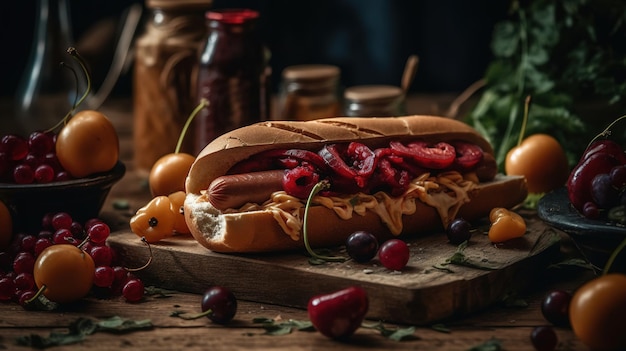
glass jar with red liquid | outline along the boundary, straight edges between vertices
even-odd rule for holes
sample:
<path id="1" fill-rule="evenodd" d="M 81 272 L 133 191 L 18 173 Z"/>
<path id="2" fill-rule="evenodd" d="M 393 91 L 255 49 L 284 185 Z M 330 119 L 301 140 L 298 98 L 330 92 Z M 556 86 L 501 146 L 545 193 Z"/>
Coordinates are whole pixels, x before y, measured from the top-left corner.
<path id="1" fill-rule="evenodd" d="M 262 41 L 259 25 L 259 12 L 249 9 L 224 9 L 205 12 L 208 34 L 206 42 L 201 50 L 197 84 L 198 90 L 198 103 L 203 98 L 208 101 L 208 106 L 202 109 L 195 118 L 197 152 L 218 136 L 233 129 L 268 119 L 269 108 L 268 81 L 268 55 Z"/>

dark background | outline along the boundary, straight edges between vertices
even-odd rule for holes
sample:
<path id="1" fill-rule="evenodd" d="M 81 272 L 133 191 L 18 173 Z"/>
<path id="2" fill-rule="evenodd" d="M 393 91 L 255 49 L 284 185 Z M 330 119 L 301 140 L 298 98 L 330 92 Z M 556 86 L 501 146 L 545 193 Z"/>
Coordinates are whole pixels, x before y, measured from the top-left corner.
<path id="1" fill-rule="evenodd" d="M 406 60 L 412 53 L 420 56 L 419 68 L 411 90 L 423 92 L 459 92 L 481 77 L 492 56 L 489 45 L 494 24 L 507 16 L 508 1 L 468 0 L 291 0 L 214 0 L 213 8 L 248 7 L 261 11 L 263 37 L 272 54 L 273 88 L 277 88 L 282 69 L 289 65 L 311 63 L 325 63 L 337 65 L 341 70 L 341 83 L 344 87 L 362 84 L 388 84 L 399 85 Z M 0 96 L 12 96 L 23 72 L 31 49 L 38 0 L 3 1 L 3 19 L 0 23 L 0 32 L 2 43 L 3 68 L 0 83 Z M 95 27 L 104 23 L 116 23 L 129 5 L 144 2 L 136 0 L 69 0 L 74 40 L 80 42 Z M 105 36 L 89 45 L 101 51 L 90 57 L 97 84 L 98 73 L 107 71 L 115 41 Z M 131 76 L 128 70 L 118 82 L 112 94 L 129 94 L 131 90 Z"/>

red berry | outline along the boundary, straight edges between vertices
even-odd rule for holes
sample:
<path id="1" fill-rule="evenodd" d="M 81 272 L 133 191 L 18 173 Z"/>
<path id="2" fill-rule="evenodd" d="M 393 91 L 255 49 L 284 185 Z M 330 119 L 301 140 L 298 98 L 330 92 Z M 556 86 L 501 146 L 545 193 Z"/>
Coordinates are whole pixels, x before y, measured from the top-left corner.
<path id="1" fill-rule="evenodd" d="M 94 275 L 94 284 L 99 287 L 109 287 L 114 283 L 115 274 L 113 268 L 109 266 L 99 266 L 95 268 Z"/>
<path id="2" fill-rule="evenodd" d="M 410 255 L 410 251 L 407 244 L 403 241 L 399 239 L 391 239 L 384 242 L 380 247 L 378 253 L 379 259 L 382 265 L 390 270 L 394 270 L 398 271 L 403 269 L 407 264 L 409 260 Z"/>
<path id="3" fill-rule="evenodd" d="M 90 226 L 87 230 L 87 234 L 90 240 L 95 243 L 100 244 L 104 243 L 108 237 L 110 233 L 110 229 L 108 225 L 102 222 L 101 223 L 97 223 Z"/>
<path id="4" fill-rule="evenodd" d="M 122 290 L 122 294 L 126 300 L 126 301 L 131 302 L 137 302 L 143 299 L 144 293 L 144 285 L 142 281 L 138 279 L 134 278 L 127 281 Z"/>
<path id="5" fill-rule="evenodd" d="M 365 290 L 357 286 L 353 286 L 328 294 L 319 295 L 311 298 L 308 303 L 307 309 L 310 321 L 318 331 L 329 338 L 342 339 L 349 337 L 359 328 L 368 310 L 369 304 L 368 298 Z"/>
<path id="6" fill-rule="evenodd" d="M 56 230 L 61 229 L 67 229 L 69 230 L 73 221 L 71 215 L 65 212 L 61 212 L 54 214 L 51 219 L 51 222 L 52 228 Z"/>
<path id="7" fill-rule="evenodd" d="M 13 173 L 13 179 L 16 184 L 30 184 L 34 182 L 34 172 L 31 166 L 27 164 L 23 163 L 24 164 L 19 164 L 14 168 Z"/>
<path id="8" fill-rule="evenodd" d="M 35 169 L 34 174 L 34 178 L 35 182 L 40 183 L 49 183 L 53 181 L 55 176 L 53 168 L 49 165 L 47 164 L 41 164 Z"/>

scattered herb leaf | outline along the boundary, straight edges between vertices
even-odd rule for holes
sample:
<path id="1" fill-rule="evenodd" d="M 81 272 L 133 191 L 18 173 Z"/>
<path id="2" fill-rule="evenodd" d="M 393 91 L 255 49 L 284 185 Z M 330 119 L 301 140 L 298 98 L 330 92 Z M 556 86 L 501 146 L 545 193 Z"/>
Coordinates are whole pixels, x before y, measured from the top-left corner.
<path id="1" fill-rule="evenodd" d="M 439 323 L 431 326 L 432 329 L 439 332 L 446 333 L 450 333 L 451 331 L 448 327 L 443 324 Z"/>
<path id="2" fill-rule="evenodd" d="M 380 332 L 381 335 L 391 340 L 396 341 L 400 341 L 417 340 L 420 338 L 415 335 L 415 327 L 412 326 L 403 328 L 399 327 L 393 327 L 391 328 L 386 326 L 381 322 L 373 324 L 362 324 L 362 328 L 374 329 Z"/>
<path id="3" fill-rule="evenodd" d="M 147 296 L 152 296 L 156 298 L 167 298 L 172 297 L 173 291 L 160 288 L 153 286 L 149 286 L 144 288 L 144 295 Z"/>
<path id="4" fill-rule="evenodd" d="M 474 346 L 467 350 L 468 351 L 498 351 L 502 350 L 501 341 L 497 339 L 493 338 L 481 344 Z"/>
<path id="5" fill-rule="evenodd" d="M 33 334 L 21 336 L 15 340 L 18 345 L 41 349 L 57 346 L 73 344 L 83 341 L 88 336 L 93 334 L 98 331 L 107 332 L 123 333 L 138 330 L 143 330 L 152 328 L 152 323 L 148 320 L 132 321 L 115 316 L 108 319 L 100 320 L 96 320 L 89 318 L 78 318 L 69 325 L 67 332 L 52 332 L 47 336 L 42 336 L 37 334 Z"/>

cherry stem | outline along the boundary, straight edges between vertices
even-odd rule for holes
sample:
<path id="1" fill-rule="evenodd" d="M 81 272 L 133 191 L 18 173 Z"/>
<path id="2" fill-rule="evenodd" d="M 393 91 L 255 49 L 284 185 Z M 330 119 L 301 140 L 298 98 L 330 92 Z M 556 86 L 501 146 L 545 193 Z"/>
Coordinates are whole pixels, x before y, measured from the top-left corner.
<path id="1" fill-rule="evenodd" d="M 612 253 L 603 269 L 602 275 L 603 274 L 604 275 L 608 273 L 609 273 L 611 267 L 615 260 L 619 254 L 626 246 L 626 240 L 625 238 Z"/>
<path id="2" fill-rule="evenodd" d="M 86 66 L 86 62 L 74 47 L 69 47 L 66 52 L 73 57 L 72 58 L 78 62 L 86 78 L 87 86 L 85 91 L 79 100 L 74 102 L 71 108 L 63 118 L 62 120 L 48 130 L 50 131 L 54 130 L 60 126 L 66 124 L 76 109 L 87 97 L 91 90 L 91 77 L 88 70 Z M 66 68 L 70 70 L 74 76 L 76 83 L 77 81 L 76 87 L 78 92 L 78 77 L 76 71 L 72 68 L 61 62 L 62 67 Z"/>
<path id="3" fill-rule="evenodd" d="M 208 99 L 202 98 L 198 106 L 194 109 L 184 125 L 178 140 L 174 153 L 179 153 L 182 146 L 183 141 L 187 131 L 192 121 L 199 112 L 205 107 L 209 105 Z"/>
<path id="4" fill-rule="evenodd" d="M 335 256 L 330 256 L 320 255 L 315 252 L 311 247 L 308 241 L 308 233 L 307 229 L 308 225 L 308 213 L 312 200 L 315 195 L 321 191 L 330 187 L 330 183 L 325 180 L 317 183 L 312 189 L 307 200 L 305 207 L 303 225 L 303 239 L 305 247 L 307 251 L 313 258 L 326 261 L 335 262 L 343 262 L 347 259 L 345 257 Z"/>
<path id="5" fill-rule="evenodd" d="M 531 97 L 532 96 L 528 95 L 525 100 L 524 107 L 524 112 L 521 129 L 518 139 L 518 141 L 517 146 L 520 146 L 523 140 L 526 131 L 527 121 L 528 120 Z"/>
<path id="6" fill-rule="evenodd" d="M 39 298 L 47 288 L 45 284 L 40 287 L 35 295 L 31 298 L 25 301 L 25 304 L 29 304 L 33 302 Z"/>
<path id="7" fill-rule="evenodd" d="M 598 138 L 607 136 L 611 134 L 611 130 L 610 130 L 615 124 L 621 120 L 626 118 L 626 115 L 622 115 L 609 124 L 602 132 L 594 137 L 590 142 L 587 147 L 588 148 L 594 142 L 598 139 Z"/>
<path id="8" fill-rule="evenodd" d="M 143 266 L 137 268 L 133 268 L 123 267 L 129 272 L 134 272 L 142 270 L 148 267 L 151 263 L 153 259 L 153 253 L 150 245 L 146 239 L 144 235 L 141 239 L 142 242 L 147 245 L 147 246 L 149 250 L 150 256 L 148 260 Z"/>

